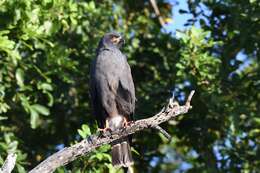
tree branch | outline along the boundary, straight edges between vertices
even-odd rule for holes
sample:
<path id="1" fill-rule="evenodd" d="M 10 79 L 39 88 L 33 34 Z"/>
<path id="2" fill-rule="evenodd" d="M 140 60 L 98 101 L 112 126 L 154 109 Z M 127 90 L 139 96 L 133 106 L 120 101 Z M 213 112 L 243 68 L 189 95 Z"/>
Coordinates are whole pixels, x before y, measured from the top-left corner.
<path id="1" fill-rule="evenodd" d="M 153 128 L 157 130 L 162 134 L 170 141 L 171 140 L 171 136 L 168 132 L 158 125 L 157 125 Z"/>
<path id="2" fill-rule="evenodd" d="M 160 11 L 155 0 L 150 0 L 150 2 L 153 8 L 155 13 L 158 18 L 160 24 L 162 27 L 165 23 L 160 13 Z"/>
<path id="3" fill-rule="evenodd" d="M 0 169 L 0 173 L 11 173 L 14 168 L 16 161 L 17 155 L 13 153 L 9 153 L 4 163 L 3 164 L 2 168 Z"/>
<path id="4" fill-rule="evenodd" d="M 63 166 L 71 162 L 81 156 L 85 155 L 89 153 L 98 147 L 105 144 L 110 144 L 110 143 L 137 132 L 147 128 L 157 128 L 158 130 L 158 125 L 171 119 L 181 114 L 187 113 L 190 108 L 191 110 L 190 102 L 193 95 L 195 91 L 192 91 L 189 96 L 187 100 L 185 105 L 181 106 L 171 98 L 166 106 L 157 114 L 149 118 L 136 121 L 132 123 L 127 127 L 118 130 L 108 134 L 107 133 L 102 136 L 98 135 L 93 135 L 70 147 L 67 147 L 52 155 L 42 162 L 28 173 L 50 173 L 56 170 L 58 167 Z"/>

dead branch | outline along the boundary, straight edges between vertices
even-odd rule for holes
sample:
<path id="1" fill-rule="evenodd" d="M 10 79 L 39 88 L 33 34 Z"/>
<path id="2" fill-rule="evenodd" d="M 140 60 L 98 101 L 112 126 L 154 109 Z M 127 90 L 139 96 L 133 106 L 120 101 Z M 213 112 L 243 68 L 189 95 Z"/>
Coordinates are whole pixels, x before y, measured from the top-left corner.
<path id="1" fill-rule="evenodd" d="M 155 13 L 158 18 L 159 22 L 161 25 L 162 27 L 165 23 L 161 15 L 157 4 L 155 0 L 150 0 L 150 2 L 153 8 Z"/>
<path id="2" fill-rule="evenodd" d="M 158 125 L 157 125 L 153 128 L 157 130 L 162 134 L 170 141 L 172 137 L 171 136 L 168 132 Z"/>
<path id="3" fill-rule="evenodd" d="M 0 168 L 0 173 L 11 173 L 14 168 L 16 161 L 17 155 L 13 153 L 9 153 L 4 163 L 3 164 L 2 168 Z"/>
<path id="4" fill-rule="evenodd" d="M 57 168 L 65 165 L 71 162 L 81 156 L 85 155 L 89 153 L 98 147 L 105 144 L 109 144 L 114 141 L 147 128 L 154 128 L 158 130 L 164 134 L 169 139 L 169 134 L 158 125 L 162 123 L 170 120 L 179 115 L 187 113 L 190 108 L 191 108 L 190 103 L 192 97 L 195 91 L 192 91 L 189 96 L 187 100 L 185 105 L 181 106 L 171 98 L 166 106 L 157 114 L 149 118 L 136 121 L 130 124 L 128 127 L 120 129 L 111 133 L 103 135 L 104 136 L 98 135 L 93 135 L 70 147 L 67 147 L 52 155 L 42 162 L 28 173 L 49 173 L 54 172 Z"/>

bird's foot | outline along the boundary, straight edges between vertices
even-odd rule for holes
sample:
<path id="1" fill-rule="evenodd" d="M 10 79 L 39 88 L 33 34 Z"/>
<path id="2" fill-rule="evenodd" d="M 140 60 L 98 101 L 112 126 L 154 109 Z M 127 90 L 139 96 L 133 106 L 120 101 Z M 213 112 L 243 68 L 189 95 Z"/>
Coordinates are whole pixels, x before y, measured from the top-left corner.
<path id="1" fill-rule="evenodd" d="M 108 127 L 104 127 L 106 128 L 101 129 L 103 128 L 98 128 L 98 131 L 102 133 L 108 132 L 112 132 L 112 129 Z"/>
<path id="2" fill-rule="evenodd" d="M 134 121 L 130 121 L 124 120 L 123 125 L 123 127 L 129 127 L 133 122 L 134 124 Z"/>
<path id="3" fill-rule="evenodd" d="M 105 137 L 111 134 L 112 133 L 112 129 L 108 127 L 102 129 L 100 128 L 98 128 L 99 136 L 101 137 Z"/>

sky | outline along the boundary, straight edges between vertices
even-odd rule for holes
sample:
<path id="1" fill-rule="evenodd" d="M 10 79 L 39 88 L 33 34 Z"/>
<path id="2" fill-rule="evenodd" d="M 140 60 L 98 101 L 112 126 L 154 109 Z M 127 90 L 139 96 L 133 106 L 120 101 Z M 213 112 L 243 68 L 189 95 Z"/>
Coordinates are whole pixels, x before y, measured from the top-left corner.
<path id="1" fill-rule="evenodd" d="M 175 30 L 183 30 L 188 27 L 184 27 L 184 25 L 188 19 L 189 19 L 193 16 L 189 14 L 180 14 L 179 11 L 180 9 L 184 10 L 188 10 L 187 0 L 181 0 L 177 1 L 171 0 L 170 2 L 173 6 L 172 11 L 173 17 L 172 15 L 173 22 L 170 23 L 163 27 L 166 29 L 166 32 L 172 32 L 173 34 L 177 31 Z"/>
<path id="2" fill-rule="evenodd" d="M 165 25 L 164 28 L 167 31 L 165 32 L 172 33 L 174 37 L 174 34 L 175 36 L 177 30 L 183 31 L 184 30 L 188 28 L 189 27 L 184 26 L 187 20 L 192 18 L 192 15 L 190 14 L 180 14 L 179 11 L 180 9 L 184 10 L 189 11 L 188 8 L 187 0 L 169 0 L 169 2 L 173 5 L 172 12 L 173 15 L 172 18 L 173 21 L 170 23 Z M 234 73 L 239 73 L 245 69 L 247 67 L 251 65 L 252 61 L 246 54 L 244 54 L 243 50 L 239 52 L 236 57 L 236 60 L 242 61 L 241 65 L 239 67 Z M 211 12 L 206 6 L 201 3 L 200 2 L 200 6 L 203 10 L 206 15 L 209 15 Z M 200 27 L 199 23 L 197 21 L 195 24 L 196 27 Z M 234 62 L 230 61 L 231 65 L 235 63 Z M 203 21 L 207 22 L 206 20 Z"/>

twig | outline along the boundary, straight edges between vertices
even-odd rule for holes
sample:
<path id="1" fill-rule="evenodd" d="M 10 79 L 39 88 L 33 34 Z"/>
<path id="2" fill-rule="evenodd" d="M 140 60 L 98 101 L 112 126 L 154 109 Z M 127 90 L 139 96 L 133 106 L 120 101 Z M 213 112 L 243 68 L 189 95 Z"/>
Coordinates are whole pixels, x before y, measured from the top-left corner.
<path id="1" fill-rule="evenodd" d="M 185 105 L 185 106 L 190 107 L 191 110 L 192 106 L 190 104 L 192 98 L 195 92 L 195 90 L 192 90 L 188 97 L 186 102 Z"/>
<path id="2" fill-rule="evenodd" d="M 171 140 L 171 136 L 168 132 L 158 125 L 153 128 L 157 130 L 164 135 L 169 141 Z"/>
<path id="3" fill-rule="evenodd" d="M 175 106 L 172 98 L 165 108 L 159 113 L 149 118 L 136 121 L 130 124 L 128 127 L 120 129 L 102 137 L 99 135 L 93 135 L 70 147 L 67 147 L 56 153 L 55 153 L 42 162 L 37 166 L 28 173 L 50 173 L 56 170 L 58 167 L 63 166 L 76 159 L 81 156 L 85 155 L 89 153 L 98 147 L 105 144 L 109 144 L 119 139 L 147 128 L 153 128 L 164 122 L 165 122 L 181 114 L 187 113 L 190 108 L 191 108 L 190 103 L 192 97 L 195 91 L 192 91 L 189 96 L 185 105 L 183 106 Z"/>
<path id="4" fill-rule="evenodd" d="M 162 27 L 165 23 L 160 13 L 159 9 L 155 0 L 150 0 L 150 2 L 155 12 L 155 13 L 159 20 L 159 22 L 161 25 Z"/>
<path id="5" fill-rule="evenodd" d="M 0 169 L 0 173 L 11 173 L 14 168 L 16 161 L 17 155 L 13 153 L 9 153 L 4 163 L 3 164 L 2 168 Z"/>

